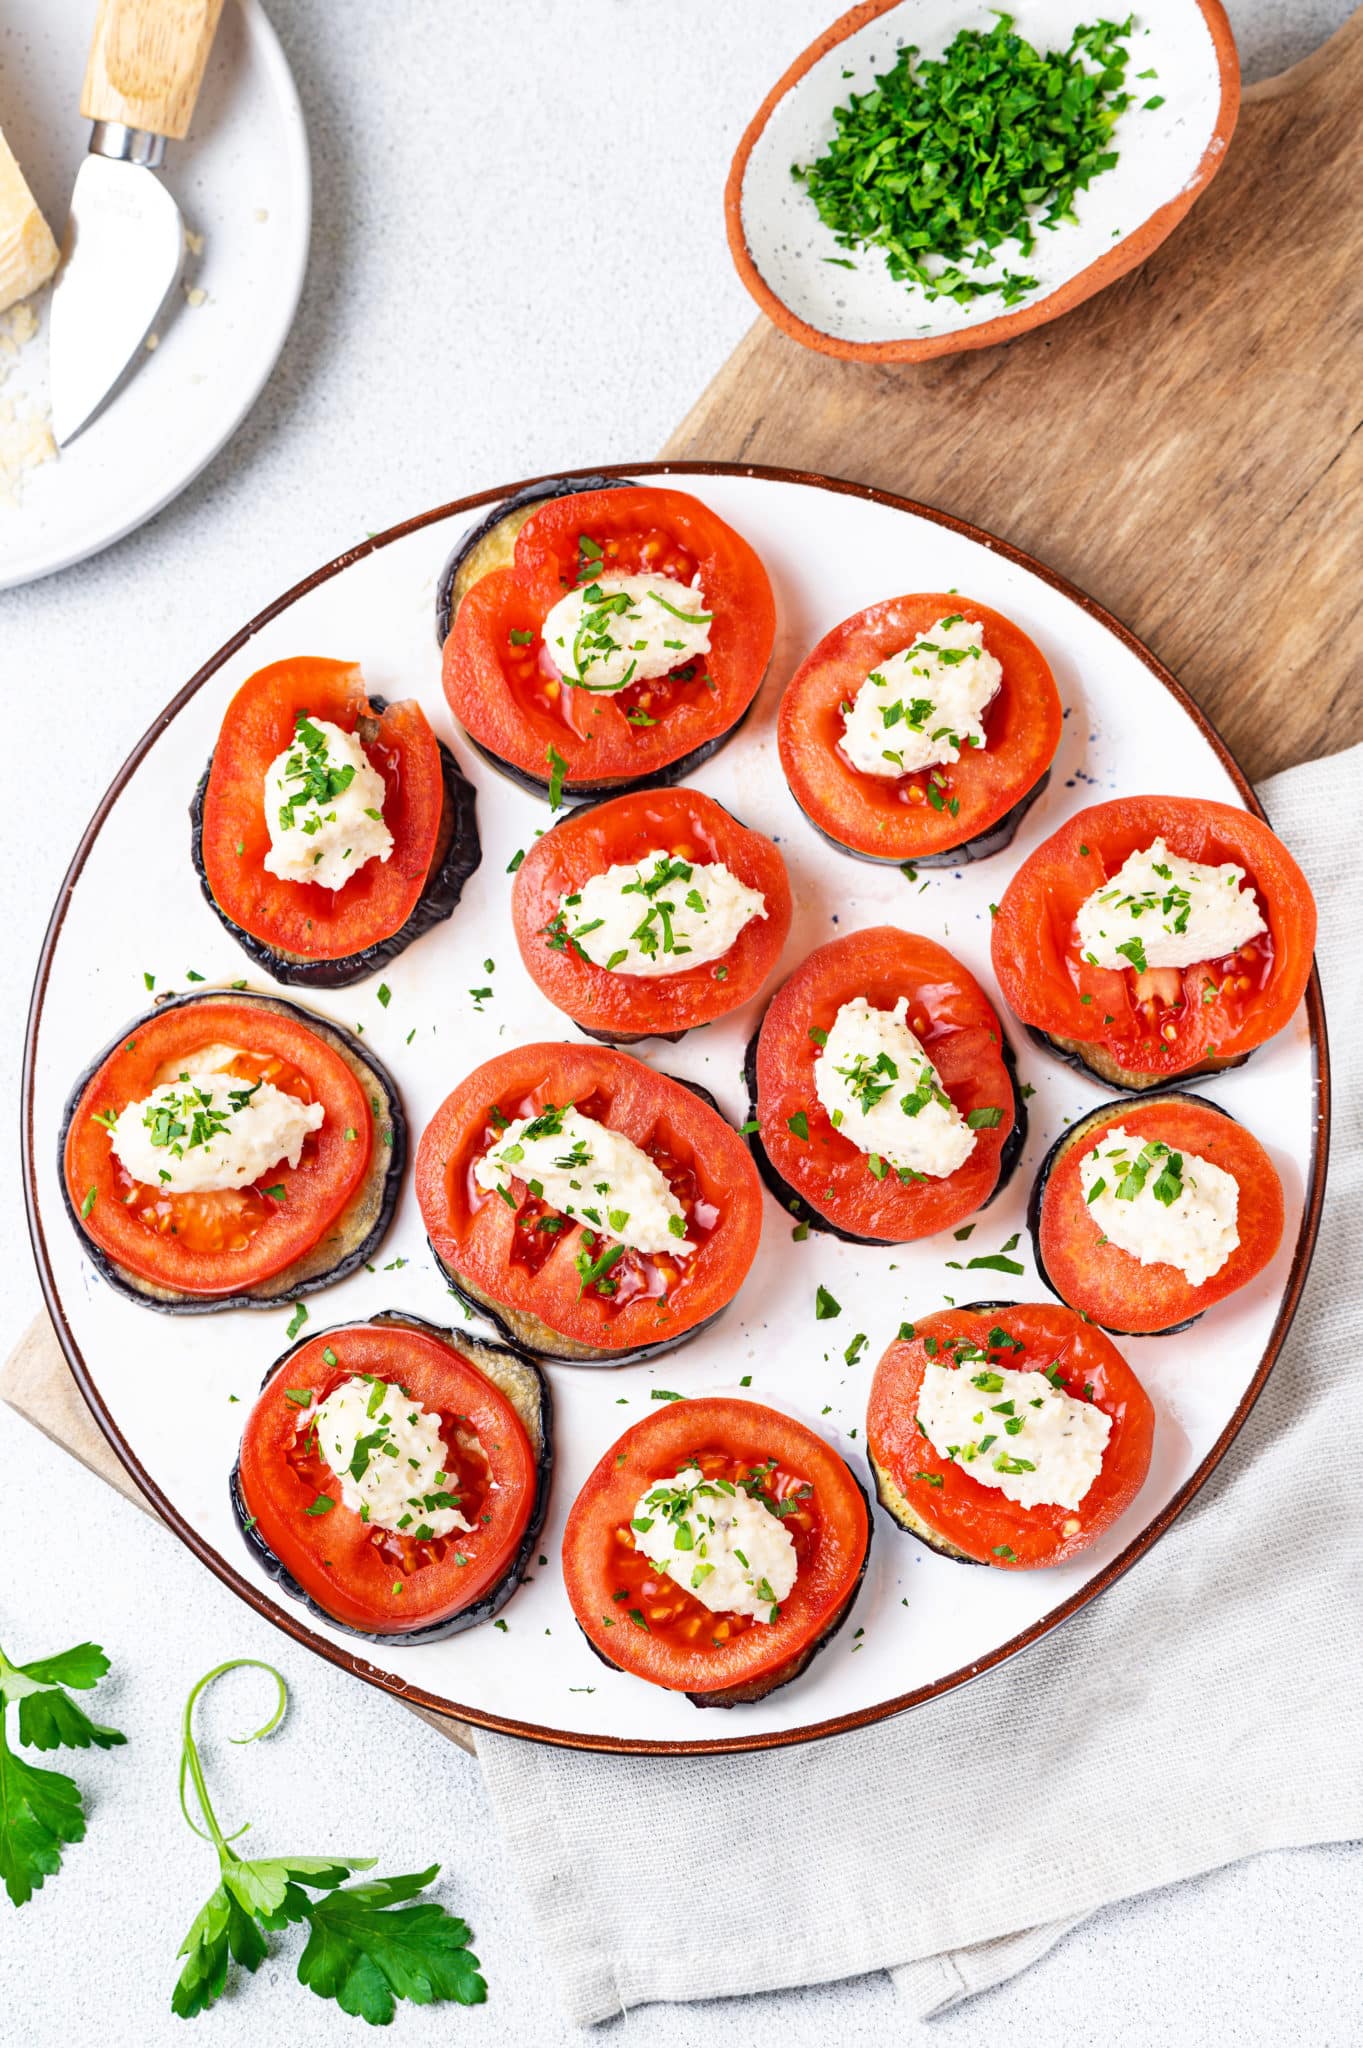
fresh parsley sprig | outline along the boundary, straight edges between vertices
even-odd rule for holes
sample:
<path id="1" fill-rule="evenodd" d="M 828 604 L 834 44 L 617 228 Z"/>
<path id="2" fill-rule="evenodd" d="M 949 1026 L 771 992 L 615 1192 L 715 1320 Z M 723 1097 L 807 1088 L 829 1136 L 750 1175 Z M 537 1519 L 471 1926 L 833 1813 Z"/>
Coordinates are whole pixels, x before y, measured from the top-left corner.
<path id="1" fill-rule="evenodd" d="M 16 1704 L 19 1742 L 39 1750 L 122 1746 L 127 1739 L 116 1729 L 94 1722 L 66 1689 L 91 1690 L 108 1671 L 110 1662 L 99 1646 L 88 1642 L 26 1665 L 13 1665 L 0 1649 L 0 1874 L 13 1905 L 22 1907 L 60 1867 L 62 1846 L 83 1840 L 86 1826 L 81 1790 L 71 1777 L 30 1764 L 9 1748 L 8 1707 Z"/>
<path id="2" fill-rule="evenodd" d="M 261 1660 L 240 1657 L 217 1666 L 194 1685 L 184 1706 L 179 1791 L 181 1808 L 189 1827 L 217 1849 L 220 1880 L 193 1922 L 178 1954 L 186 1959 L 172 1996 L 173 2011 L 189 2019 L 211 2006 L 223 1992 L 232 1960 L 254 1973 L 270 1951 L 266 1936 L 298 1921 L 307 1925 L 308 1939 L 297 1964 L 297 1977 L 320 1997 L 334 1999 L 343 2011 L 378 2026 L 390 2024 L 398 1998 L 423 2006 L 447 1999 L 470 2006 L 485 2001 L 487 1989 L 476 1958 L 468 1949 L 469 1927 L 432 1900 L 410 1905 L 438 1874 L 439 1864 L 417 1874 L 344 1883 L 349 1874 L 373 1868 L 375 1858 L 287 1856 L 244 1860 L 231 1846 L 247 1828 L 223 1835 L 211 1802 L 193 1732 L 193 1711 L 202 1694 L 220 1677 L 240 1667 L 264 1670 L 276 1681 L 275 1711 L 261 1727 L 237 1741 L 248 1743 L 270 1736 L 284 1718 L 289 1694 L 281 1673 Z M 198 1826 L 186 1801 L 190 1783 L 205 1827 Z"/>

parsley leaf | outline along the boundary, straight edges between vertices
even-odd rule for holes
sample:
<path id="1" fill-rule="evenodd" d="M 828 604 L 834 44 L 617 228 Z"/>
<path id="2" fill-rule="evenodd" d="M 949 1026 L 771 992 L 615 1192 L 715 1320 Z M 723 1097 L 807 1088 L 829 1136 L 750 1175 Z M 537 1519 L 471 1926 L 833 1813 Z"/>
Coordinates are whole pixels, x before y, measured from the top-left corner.
<path id="1" fill-rule="evenodd" d="M 298 1980 L 351 2015 L 380 2026 L 391 2022 L 398 1998 L 422 2006 L 445 2000 L 472 2005 L 486 2000 L 486 1984 L 468 1944 L 468 1925 L 429 1899 L 410 1905 L 438 1874 L 439 1864 L 417 1874 L 346 1881 L 353 1873 L 372 1868 L 373 1858 L 290 1856 L 241 1859 L 223 1834 L 209 1797 L 192 1727 L 194 1707 L 204 1691 L 226 1672 L 243 1667 L 262 1669 L 275 1679 L 278 1700 L 271 1718 L 243 1741 L 268 1737 L 284 1718 L 288 1694 L 282 1675 L 259 1659 L 239 1657 L 212 1670 L 192 1689 L 183 1712 L 180 1803 L 187 1823 L 218 1851 L 220 1881 L 193 1921 L 178 1954 L 185 1960 L 171 1999 L 174 2013 L 190 2019 L 214 2004 L 226 1987 L 231 1960 L 253 1973 L 270 1953 L 267 1935 L 298 1921 L 308 1924 L 308 1938 L 297 1965 Z M 191 1782 L 204 1828 L 192 1818 L 185 1796 Z"/>
<path id="2" fill-rule="evenodd" d="M 39 1750 L 122 1746 L 126 1739 L 119 1731 L 92 1720 L 66 1689 L 90 1690 L 109 1670 L 109 1661 L 97 1644 L 83 1643 L 64 1652 L 20 1666 L 12 1664 L 0 1649 L 0 1876 L 14 1906 L 23 1906 L 61 1866 L 61 1847 L 84 1839 L 85 1820 L 80 1788 L 68 1775 L 33 1766 L 10 1748 L 8 1736 L 8 1707 L 16 1704 L 19 1742 Z"/>

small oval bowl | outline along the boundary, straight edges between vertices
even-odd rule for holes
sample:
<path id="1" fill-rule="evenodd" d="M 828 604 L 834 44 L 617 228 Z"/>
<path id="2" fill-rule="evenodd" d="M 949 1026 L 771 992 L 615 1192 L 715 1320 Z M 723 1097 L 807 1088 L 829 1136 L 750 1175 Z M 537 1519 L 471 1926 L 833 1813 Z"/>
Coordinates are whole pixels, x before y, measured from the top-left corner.
<path id="1" fill-rule="evenodd" d="M 960 29 L 990 27 L 993 12 L 968 0 L 862 0 L 810 45 L 769 93 L 743 135 L 729 171 L 725 199 L 728 238 L 738 273 L 760 307 L 785 334 L 817 351 L 853 361 L 918 361 L 1005 341 L 1063 314 L 1144 261 L 1182 219 L 1223 163 L 1240 105 L 1238 56 L 1221 0 L 1145 0 L 1130 38 L 1126 88 L 1136 99 L 1113 130 L 1120 161 L 1077 198 L 1078 223 L 1040 232 L 1036 249 L 1024 258 L 1007 242 L 995 253 L 994 264 L 1023 268 L 1038 277 L 1038 289 L 1004 312 L 996 294 L 963 305 L 893 280 L 878 249 L 843 250 L 790 168 L 819 156 L 834 132 L 834 110 L 892 67 L 901 44 L 917 44 L 924 60 L 939 57 Z M 1039 47 L 1063 47 L 1076 24 L 1104 13 L 1080 0 L 1017 0 L 1012 10 L 1016 30 Z M 1162 95 L 1159 109 L 1145 110 L 1143 99 Z"/>

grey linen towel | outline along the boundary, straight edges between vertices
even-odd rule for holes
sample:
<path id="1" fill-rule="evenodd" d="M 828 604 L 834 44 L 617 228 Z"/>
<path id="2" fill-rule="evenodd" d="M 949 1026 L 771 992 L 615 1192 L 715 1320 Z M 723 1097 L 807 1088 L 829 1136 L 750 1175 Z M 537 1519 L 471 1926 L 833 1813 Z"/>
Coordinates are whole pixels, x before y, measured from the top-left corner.
<path id="1" fill-rule="evenodd" d="M 1328 1202 L 1305 1300 L 1260 1402 L 1214 1476 L 1172 1529 L 1124 1579 L 1045 1641 L 964 1689 L 887 1724 L 804 1747 L 719 1758 L 597 1757 L 480 1733 L 478 1747 L 490 1793 L 569 2017 L 586 2025 L 644 2003 L 754 1993 L 888 1969 L 908 2015 L 924 2018 L 1027 1967 L 1084 1916 L 1109 1902 L 1271 1849 L 1363 1836 L 1363 1501 L 1357 1417 L 1363 1277 L 1363 856 L 1363 747 L 1273 777 L 1260 793 L 1276 828 L 1304 866 L 1321 908 L 1318 956 L 1333 1031 L 1334 1123 Z M 696 1838 L 722 1855 L 725 1916 L 697 1937 L 677 1904 L 674 1848 Z"/>

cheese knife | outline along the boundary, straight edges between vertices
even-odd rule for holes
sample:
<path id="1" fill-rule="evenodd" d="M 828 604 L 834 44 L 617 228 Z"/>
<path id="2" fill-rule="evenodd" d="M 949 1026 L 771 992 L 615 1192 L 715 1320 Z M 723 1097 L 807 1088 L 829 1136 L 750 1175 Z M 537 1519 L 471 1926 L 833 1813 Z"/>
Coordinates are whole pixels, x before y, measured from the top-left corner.
<path id="1" fill-rule="evenodd" d="M 90 422 L 123 378 L 179 278 L 184 256 L 184 227 L 177 205 L 158 176 L 167 142 L 187 134 L 224 0 L 100 0 L 81 99 L 81 113 L 93 123 L 88 153 L 76 177 L 51 307 L 49 383 L 53 430 L 59 446 L 66 446 Z"/>

